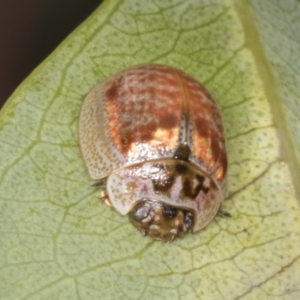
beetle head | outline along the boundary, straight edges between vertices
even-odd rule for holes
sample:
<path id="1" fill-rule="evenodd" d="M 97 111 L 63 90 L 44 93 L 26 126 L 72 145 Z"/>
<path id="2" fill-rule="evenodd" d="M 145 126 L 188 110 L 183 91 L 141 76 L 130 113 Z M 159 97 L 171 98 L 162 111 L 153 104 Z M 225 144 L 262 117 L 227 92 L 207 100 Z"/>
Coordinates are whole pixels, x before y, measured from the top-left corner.
<path id="1" fill-rule="evenodd" d="M 179 208 L 174 207 L 160 202 L 146 199 L 138 203 L 132 210 L 130 214 L 130 218 L 134 226 L 145 235 L 148 235 L 157 240 L 168 241 L 172 241 L 176 236 L 181 236 L 187 232 L 191 232 L 193 228 L 194 224 L 194 215 L 189 211 L 185 209 Z"/>

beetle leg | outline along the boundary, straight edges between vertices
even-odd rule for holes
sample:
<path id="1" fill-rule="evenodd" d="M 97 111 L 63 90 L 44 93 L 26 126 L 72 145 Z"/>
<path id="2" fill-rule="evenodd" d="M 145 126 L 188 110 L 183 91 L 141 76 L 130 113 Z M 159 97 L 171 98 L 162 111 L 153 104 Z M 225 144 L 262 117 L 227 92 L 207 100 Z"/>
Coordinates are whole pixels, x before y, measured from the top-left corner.
<path id="1" fill-rule="evenodd" d="M 95 182 L 91 184 L 91 187 L 96 187 L 103 186 L 107 183 L 106 182 L 105 180 L 100 180 L 102 181 Z"/>
<path id="2" fill-rule="evenodd" d="M 106 205 L 111 206 L 112 206 L 112 204 L 108 196 L 106 195 L 107 196 L 100 197 L 100 201 L 104 202 Z"/>
<path id="3" fill-rule="evenodd" d="M 218 215 L 220 215 L 226 217 L 232 217 L 231 214 L 221 209 L 218 210 Z"/>
<path id="4" fill-rule="evenodd" d="M 99 196 L 100 201 L 105 203 L 106 205 L 111 206 L 112 206 L 112 204 L 106 191 L 101 191 L 100 198 Z"/>

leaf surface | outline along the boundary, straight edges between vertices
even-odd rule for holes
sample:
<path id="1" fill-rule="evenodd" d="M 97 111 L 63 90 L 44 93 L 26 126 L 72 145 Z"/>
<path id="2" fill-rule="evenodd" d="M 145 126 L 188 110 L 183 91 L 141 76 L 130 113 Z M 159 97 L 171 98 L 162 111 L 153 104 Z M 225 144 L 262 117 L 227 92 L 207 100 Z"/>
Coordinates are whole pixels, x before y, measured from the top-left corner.
<path id="1" fill-rule="evenodd" d="M 0 115 L 0 141 L 1 145 L 0 174 L 0 299 L 274 299 L 299 299 L 300 262 L 299 253 L 300 234 L 299 191 L 300 141 L 300 108 L 299 81 L 300 59 L 300 1 L 188 0 L 113 0 L 105 2 L 77 29 L 28 77 L 7 102 Z M 77 131 L 79 111 L 84 97 L 95 84 L 125 67 L 147 62 L 164 63 L 184 70 L 206 85 L 220 106 L 226 131 L 229 160 L 228 196 L 224 208 L 232 214 L 232 218 L 218 217 L 202 231 L 166 244 L 142 237 L 129 222 L 127 217 L 122 217 L 111 208 L 99 202 L 99 190 L 92 188 L 79 151 Z"/>

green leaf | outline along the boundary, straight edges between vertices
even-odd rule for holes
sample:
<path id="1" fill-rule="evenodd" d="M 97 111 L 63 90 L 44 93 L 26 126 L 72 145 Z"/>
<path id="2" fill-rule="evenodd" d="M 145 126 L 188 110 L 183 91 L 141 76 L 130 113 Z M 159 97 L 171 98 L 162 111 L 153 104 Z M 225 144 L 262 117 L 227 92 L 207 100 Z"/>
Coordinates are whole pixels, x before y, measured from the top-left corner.
<path id="1" fill-rule="evenodd" d="M 103 3 L 98 10 L 66 39 L 49 58 L 42 63 L 15 92 L 1 111 L 0 128 L 1 155 L 0 160 L 0 299 L 260 299 L 299 299 L 300 258 L 299 251 L 300 238 L 299 187 L 300 153 L 300 98 L 299 85 L 300 53 L 300 1 L 250 0 L 111 0 Z M 230 219 L 218 217 L 203 230 L 166 244 L 142 237 L 130 223 L 111 208 L 99 202 L 99 190 L 92 188 L 79 151 L 77 131 L 78 114 L 84 97 L 97 82 L 126 67 L 145 62 L 165 63 L 184 70 L 205 84 L 220 105 L 226 130 L 229 159 L 228 198 L 224 208 L 234 216 Z"/>

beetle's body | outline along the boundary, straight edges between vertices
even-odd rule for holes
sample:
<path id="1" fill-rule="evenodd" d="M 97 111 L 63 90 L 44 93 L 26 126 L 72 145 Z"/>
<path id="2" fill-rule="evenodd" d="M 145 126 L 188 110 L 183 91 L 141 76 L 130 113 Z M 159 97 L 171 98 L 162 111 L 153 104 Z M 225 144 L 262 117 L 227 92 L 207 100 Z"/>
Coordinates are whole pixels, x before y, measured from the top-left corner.
<path id="1" fill-rule="evenodd" d="M 79 135 L 81 150 L 91 178 L 95 180 L 107 179 L 106 185 L 107 195 L 114 208 L 122 214 L 130 213 L 139 230 L 158 239 L 170 240 L 186 231 L 196 231 L 206 226 L 217 213 L 224 197 L 227 165 L 227 158 L 221 117 L 216 104 L 204 87 L 190 76 L 179 70 L 167 66 L 151 64 L 138 66 L 120 72 L 94 88 L 88 95 L 82 107 L 79 124 Z M 172 233 L 165 234 L 169 227 L 162 230 L 164 222 L 175 219 L 182 219 L 175 227 L 174 223 L 168 230 Z"/>

